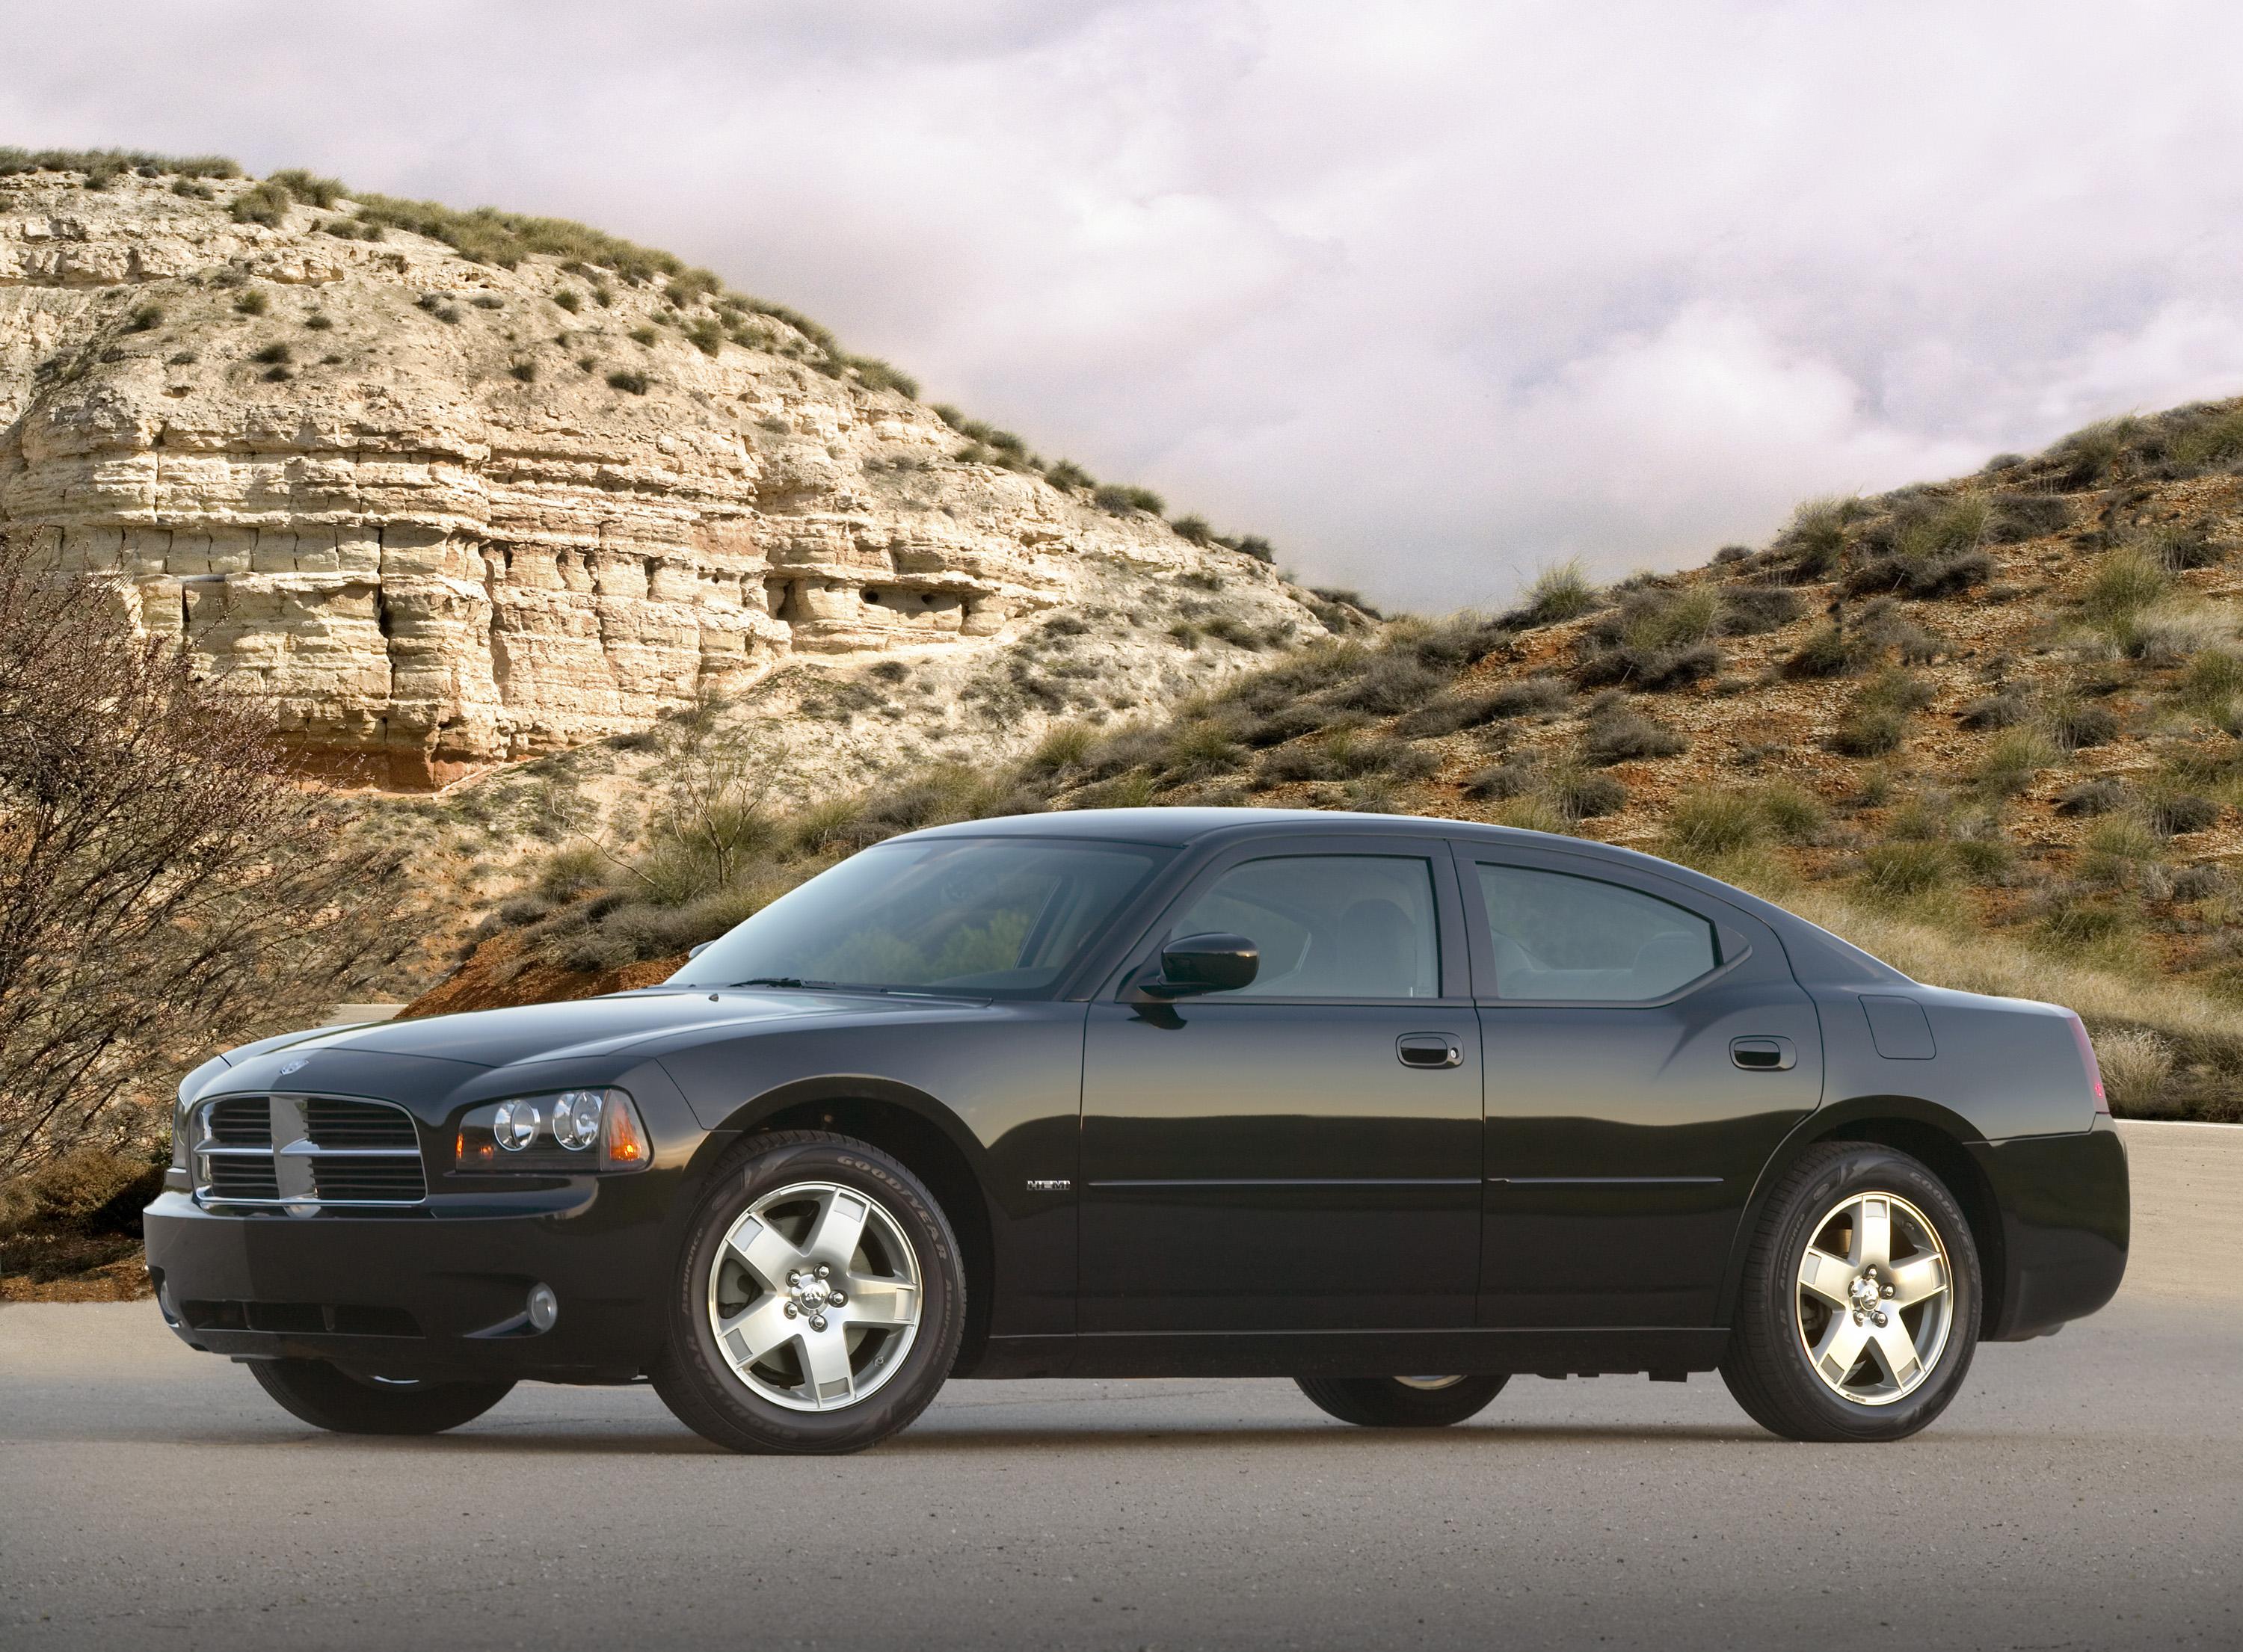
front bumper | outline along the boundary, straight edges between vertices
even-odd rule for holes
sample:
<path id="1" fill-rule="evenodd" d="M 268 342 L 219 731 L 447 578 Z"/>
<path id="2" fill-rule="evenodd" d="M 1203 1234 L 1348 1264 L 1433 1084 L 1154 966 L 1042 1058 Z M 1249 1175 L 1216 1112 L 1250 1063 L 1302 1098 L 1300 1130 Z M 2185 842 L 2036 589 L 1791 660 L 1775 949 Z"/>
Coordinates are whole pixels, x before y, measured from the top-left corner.
<path id="1" fill-rule="evenodd" d="M 238 1358 L 320 1358 L 364 1374 L 398 1378 L 629 1381 L 649 1367 L 660 1338 L 659 1283 L 669 1276 L 657 1177 L 582 1179 L 498 1198 L 397 1213 L 206 1210 L 184 1192 L 165 1192 L 144 1213 L 149 1269 L 165 1320 L 191 1347 Z M 540 1283 L 554 1292 L 558 1317 L 542 1333 L 529 1321 L 529 1294 Z"/>
<path id="2" fill-rule="evenodd" d="M 1990 1185 L 2001 1218 L 2000 1295 L 1984 1333 L 1988 1340 L 2020 1340 L 2044 1334 L 2101 1307 L 2114 1297 L 2125 1275 L 2130 1233 L 2130 1185 L 2125 1152 L 2115 1127 L 2105 1114 L 2085 1132 L 1977 1144 L 1971 1150 Z"/>

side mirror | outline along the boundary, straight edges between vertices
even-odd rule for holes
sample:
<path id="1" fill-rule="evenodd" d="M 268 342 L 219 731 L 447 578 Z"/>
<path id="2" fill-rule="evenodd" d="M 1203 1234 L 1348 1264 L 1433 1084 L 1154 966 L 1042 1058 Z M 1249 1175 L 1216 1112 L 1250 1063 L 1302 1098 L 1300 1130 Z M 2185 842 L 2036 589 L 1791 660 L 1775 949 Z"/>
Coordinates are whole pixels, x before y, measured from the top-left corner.
<path id="1" fill-rule="evenodd" d="M 689 960 L 696 958 L 714 943 L 704 941 L 690 947 L 686 955 Z"/>
<path id="2" fill-rule="evenodd" d="M 1162 950 L 1160 977 L 1143 984 L 1143 991 L 1156 997 L 1176 998 L 1215 991 L 1235 991 L 1250 984 L 1258 974 L 1259 955 L 1256 943 L 1241 934 L 1206 933 L 1171 939 Z"/>

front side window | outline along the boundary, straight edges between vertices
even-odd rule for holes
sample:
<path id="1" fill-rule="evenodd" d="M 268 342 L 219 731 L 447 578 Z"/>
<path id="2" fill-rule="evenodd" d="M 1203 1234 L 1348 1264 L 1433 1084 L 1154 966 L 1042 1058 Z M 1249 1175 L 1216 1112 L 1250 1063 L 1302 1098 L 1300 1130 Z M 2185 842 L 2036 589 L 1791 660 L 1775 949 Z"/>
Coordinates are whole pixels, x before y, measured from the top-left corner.
<path id="1" fill-rule="evenodd" d="M 743 922 L 670 977 L 672 985 L 720 986 L 771 981 L 1021 997 L 1035 996 L 1052 989 L 1172 852 L 1130 844 L 1000 838 L 902 842 L 873 847 L 829 870 Z"/>
<path id="2" fill-rule="evenodd" d="M 1262 961 L 1254 983 L 1222 997 L 1354 1000 L 1439 997 L 1438 929 L 1431 863 L 1418 857 L 1349 855 L 1281 856 L 1247 862 L 1220 875 L 1169 930 L 1172 937 L 1211 932 L 1239 933 L 1256 942 Z"/>
<path id="3" fill-rule="evenodd" d="M 1714 928 L 1708 922 L 1679 905 L 1621 885 L 1579 876 L 1483 863 L 1476 870 L 1488 922 L 1496 970 L 1496 997 L 1516 999 L 1635 1003 L 1664 997 L 1715 968 L 1720 958 Z"/>

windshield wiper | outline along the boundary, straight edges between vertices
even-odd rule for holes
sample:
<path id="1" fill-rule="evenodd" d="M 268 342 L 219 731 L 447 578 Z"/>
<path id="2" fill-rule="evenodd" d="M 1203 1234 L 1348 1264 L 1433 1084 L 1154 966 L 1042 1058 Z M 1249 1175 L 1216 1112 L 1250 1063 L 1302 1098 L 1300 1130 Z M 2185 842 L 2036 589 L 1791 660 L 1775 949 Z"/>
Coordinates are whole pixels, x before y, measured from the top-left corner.
<path id="1" fill-rule="evenodd" d="M 727 984 L 727 989 L 760 986 L 794 989 L 824 989 L 839 987 L 843 984 L 836 982 L 814 980 L 786 976 L 756 977 Z"/>

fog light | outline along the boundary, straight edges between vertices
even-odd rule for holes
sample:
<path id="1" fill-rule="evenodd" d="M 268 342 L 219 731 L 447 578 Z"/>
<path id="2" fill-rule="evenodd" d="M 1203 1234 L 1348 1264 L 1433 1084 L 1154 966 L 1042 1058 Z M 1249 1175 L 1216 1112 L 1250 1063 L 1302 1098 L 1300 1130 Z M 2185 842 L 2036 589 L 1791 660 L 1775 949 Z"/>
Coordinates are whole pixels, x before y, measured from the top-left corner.
<path id="1" fill-rule="evenodd" d="M 494 1125 L 494 1135 L 499 1145 L 505 1150 L 517 1152 L 529 1147 L 536 1137 L 540 1122 L 540 1111 L 533 1101 L 519 1100 L 505 1103 L 498 1108 Z"/>
<path id="2" fill-rule="evenodd" d="M 542 1333 L 550 1330 L 556 1321 L 558 1310 L 556 1295 L 549 1286 L 541 1283 L 533 1286 L 528 1298 L 528 1316 L 530 1326 L 536 1332 Z"/>

